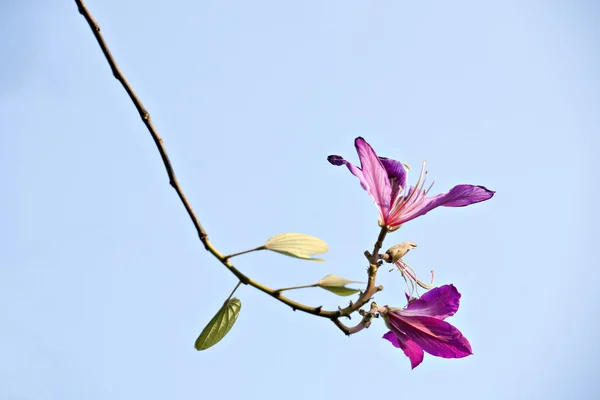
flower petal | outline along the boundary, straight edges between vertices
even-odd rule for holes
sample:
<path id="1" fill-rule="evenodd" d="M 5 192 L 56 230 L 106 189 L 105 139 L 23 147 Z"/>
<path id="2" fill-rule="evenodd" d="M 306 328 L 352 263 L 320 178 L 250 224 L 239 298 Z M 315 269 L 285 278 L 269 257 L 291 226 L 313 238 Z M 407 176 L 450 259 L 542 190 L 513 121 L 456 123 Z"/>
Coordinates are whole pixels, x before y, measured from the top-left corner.
<path id="1" fill-rule="evenodd" d="M 361 185 L 363 189 L 368 191 L 368 185 L 364 179 L 362 170 L 351 163 L 347 161 L 342 157 L 337 155 L 331 155 L 326 159 L 333 165 L 338 166 L 345 165 L 350 171 L 354 175 L 359 178 Z"/>
<path id="2" fill-rule="evenodd" d="M 434 317 L 424 316 L 405 316 L 395 312 L 391 312 L 387 314 L 392 331 L 397 335 L 406 335 L 408 339 L 413 341 L 425 351 L 435 356 L 446 358 L 461 358 L 472 354 L 471 346 L 468 341 L 457 328 L 446 322 Z"/>
<path id="3" fill-rule="evenodd" d="M 383 157 L 379 157 L 380 160 L 386 171 L 387 172 L 391 187 L 391 203 L 393 204 L 398 196 L 402 191 L 406 185 L 407 174 L 405 170 L 404 166 L 401 162 Z"/>
<path id="4" fill-rule="evenodd" d="M 411 361 L 411 368 L 413 369 L 420 364 L 423 360 L 424 356 L 424 352 L 422 348 L 415 342 L 409 339 L 404 335 L 402 340 L 391 331 L 384 334 L 383 338 L 389 341 L 397 348 L 401 348 L 405 354 Z"/>
<path id="5" fill-rule="evenodd" d="M 361 169 L 363 173 L 363 179 L 367 186 L 366 190 L 372 196 L 381 213 L 385 220 L 389 212 L 391 195 L 391 186 L 387 171 L 384 167 L 380 159 L 372 148 L 362 137 L 358 137 L 355 141 L 355 145 L 361 164 Z"/>
<path id="6" fill-rule="evenodd" d="M 476 203 L 490 199 L 496 193 L 483 186 L 479 186 L 464 184 L 454 186 L 447 194 L 435 196 L 433 199 L 443 195 L 444 199 L 440 205 L 447 207 L 461 207 Z"/>
<path id="7" fill-rule="evenodd" d="M 401 347 L 400 344 L 398 337 L 391 331 L 389 331 L 381 337 L 391 342 L 394 347 L 399 348 Z"/>
<path id="8" fill-rule="evenodd" d="M 419 298 L 410 303 L 402 313 L 403 316 L 419 315 L 432 317 L 443 320 L 444 319 L 455 314 L 459 307 L 459 300 L 461 296 L 454 285 L 444 285 L 432 289 L 424 294 Z"/>
<path id="9" fill-rule="evenodd" d="M 390 208 L 390 203 L 392 190 L 388 174 L 381 161 L 372 148 L 362 137 L 358 137 L 355 141 L 355 145 L 361 164 L 361 168 L 357 167 L 340 156 L 336 155 L 331 155 L 327 158 L 330 163 L 337 166 L 345 165 L 350 171 L 354 175 L 359 178 L 361 185 L 371 196 L 374 200 L 380 212 L 380 218 L 386 220 L 388 216 Z"/>
<path id="10" fill-rule="evenodd" d="M 410 360 L 411 364 L 411 368 L 413 369 L 419 365 L 423 361 L 424 355 L 424 350 L 416 342 L 411 340 L 406 340 L 408 341 L 400 342 L 402 349 L 404 353 Z"/>
<path id="11" fill-rule="evenodd" d="M 440 206 L 451 207 L 461 207 L 487 200 L 494 196 L 495 192 L 488 189 L 483 186 L 479 186 L 464 184 L 453 187 L 447 194 L 440 194 L 430 198 L 425 198 L 425 194 L 422 190 L 418 190 L 412 197 L 410 204 L 391 216 L 388 222 L 389 225 L 397 226 L 423 215 L 435 208 Z M 411 196 L 413 189 L 412 186 L 407 197 Z"/>

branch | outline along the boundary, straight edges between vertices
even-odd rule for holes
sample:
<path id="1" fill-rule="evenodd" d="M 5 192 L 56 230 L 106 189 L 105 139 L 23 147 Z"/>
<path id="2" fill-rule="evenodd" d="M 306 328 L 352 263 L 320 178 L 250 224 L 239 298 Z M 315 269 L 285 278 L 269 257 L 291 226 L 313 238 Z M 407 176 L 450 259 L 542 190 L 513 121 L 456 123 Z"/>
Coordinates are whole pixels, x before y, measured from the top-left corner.
<path id="1" fill-rule="evenodd" d="M 360 310 L 360 312 L 363 317 L 359 323 L 353 327 L 349 327 L 344 324 L 338 319 L 332 319 L 333 323 L 348 336 L 349 336 L 369 327 L 373 318 L 377 318 L 379 316 L 378 312 L 378 308 L 377 303 L 373 302 L 370 307 L 370 311 L 366 311 Z"/>
<path id="2" fill-rule="evenodd" d="M 301 304 L 281 295 L 280 291 L 269 288 L 249 278 L 231 264 L 228 259 L 236 254 L 224 256 L 208 241 L 208 236 L 185 195 L 177 179 L 162 139 L 154 126 L 149 113 L 120 70 L 109 49 L 101 33 L 101 29 L 82 0 L 75 0 L 79 11 L 83 15 L 94 35 L 112 71 L 113 75 L 121 84 L 129 96 L 156 145 L 161 157 L 169 178 L 169 182 L 179 197 L 195 227 L 199 237 L 205 248 L 244 284 L 249 285 L 267 294 L 295 310 L 299 310 L 311 314 L 330 319 L 340 327 L 339 317 L 348 316 L 366 304 L 377 291 L 382 290 L 381 286 L 375 287 L 375 279 L 378 267 L 378 261 L 377 256 L 387 231 L 385 227 L 382 228 L 372 254 L 368 255 L 370 265 L 368 271 L 368 280 L 367 287 L 356 302 L 343 309 L 332 311 L 322 310 L 322 306 L 312 307 Z"/>
<path id="3" fill-rule="evenodd" d="M 208 239 L 207 233 L 203 228 L 179 184 L 174 171 L 162 139 L 154 126 L 149 113 L 120 70 L 115 61 L 100 31 L 100 27 L 91 14 L 82 0 L 75 0 L 80 13 L 84 16 L 94 35 L 110 67 L 115 78 L 120 82 L 135 106 L 140 116 L 147 128 L 157 147 L 163 162 L 169 178 L 170 184 L 177 193 L 195 227 L 198 233 L 200 239 L 205 246 Z"/>

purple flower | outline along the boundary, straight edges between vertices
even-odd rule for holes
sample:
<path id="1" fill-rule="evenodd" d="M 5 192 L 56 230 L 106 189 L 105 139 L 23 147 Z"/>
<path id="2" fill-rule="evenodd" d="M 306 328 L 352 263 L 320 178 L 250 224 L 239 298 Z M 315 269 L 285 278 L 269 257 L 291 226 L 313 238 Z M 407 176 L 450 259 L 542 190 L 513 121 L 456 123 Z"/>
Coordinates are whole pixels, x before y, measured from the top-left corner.
<path id="1" fill-rule="evenodd" d="M 401 348 L 410 360 L 413 369 L 423 361 L 424 351 L 432 355 L 445 358 L 462 358 L 472 354 L 471 346 L 468 341 L 459 330 L 444 320 L 444 319 L 455 314 L 459 307 L 460 294 L 453 285 L 445 285 L 433 289 L 409 303 L 405 309 L 398 309 L 387 307 L 379 308 L 390 330 L 382 337 L 388 340 L 397 348 Z"/>
<path id="2" fill-rule="evenodd" d="M 440 206 L 451 207 L 461 207 L 490 199 L 496 193 L 484 187 L 465 184 L 455 186 L 447 193 L 430 197 L 426 197 L 433 184 L 424 190 L 426 172 L 424 163 L 418 180 L 415 186 L 408 188 L 406 183 L 407 175 L 404 166 L 401 162 L 383 157 L 378 157 L 374 150 L 361 136 L 354 141 L 361 164 L 360 169 L 338 155 L 330 155 L 327 161 L 336 166 L 345 165 L 353 175 L 359 178 L 361 185 L 373 198 L 379 211 L 379 226 L 385 226 L 390 231 L 396 230 L 404 223 L 425 214 L 431 210 Z"/>

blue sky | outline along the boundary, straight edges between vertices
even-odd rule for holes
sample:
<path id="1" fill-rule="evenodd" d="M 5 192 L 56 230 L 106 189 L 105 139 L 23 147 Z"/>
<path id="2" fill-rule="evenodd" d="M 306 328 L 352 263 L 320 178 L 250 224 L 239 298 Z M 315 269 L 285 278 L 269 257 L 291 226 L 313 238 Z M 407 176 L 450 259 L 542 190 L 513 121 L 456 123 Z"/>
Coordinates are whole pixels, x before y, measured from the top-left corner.
<path id="1" fill-rule="evenodd" d="M 353 176 L 325 161 L 328 154 L 340 154 L 356 162 L 352 139 L 363 135 L 380 154 L 417 166 L 426 158 L 438 194 L 459 183 L 482 184 L 498 192 L 491 201 L 460 209 L 437 209 L 388 236 L 385 247 L 407 240 L 419 244 L 405 259 L 423 276 L 435 268 L 437 283 L 454 283 L 462 294 L 460 311 L 449 320 L 470 339 L 475 355 L 458 361 L 429 357 L 413 372 L 405 355 L 380 337 L 387 331 L 381 322 L 348 339 L 328 321 L 294 312 L 252 288 L 242 286 L 237 293 L 243 304 L 237 324 L 223 341 L 203 353 L 192 348 L 197 336 L 233 288 L 237 280 L 204 250 L 164 171 L 158 152 L 128 97 L 112 75 L 90 31 L 73 1 L 1 3 L 0 11 L 0 161 L 4 186 L 0 219 L 0 399 L 46 399 L 353 398 L 533 399 L 597 398 L 600 308 L 595 292 L 600 275 L 591 255 L 597 214 L 592 208 L 597 176 L 591 163 L 600 121 L 599 4 L 589 1 L 416 2 L 396 1 L 278 1 L 182 2 L 90 0 L 88 4 L 121 68 L 145 104 L 165 142 L 180 181 L 215 246 L 225 254 L 253 247 L 280 232 L 304 232 L 328 241 L 327 263 L 312 263 L 260 252 L 235 259 L 240 270 L 273 288 L 311 283 L 330 273 L 363 281 L 366 264 L 362 252 L 371 248 L 378 232 L 376 208 Z M 376 297 L 379 304 L 403 305 L 403 283 L 398 274 L 381 271 L 379 281 L 387 289 Z M 295 293 L 298 300 L 331 308 L 348 301 L 316 289 Z"/>

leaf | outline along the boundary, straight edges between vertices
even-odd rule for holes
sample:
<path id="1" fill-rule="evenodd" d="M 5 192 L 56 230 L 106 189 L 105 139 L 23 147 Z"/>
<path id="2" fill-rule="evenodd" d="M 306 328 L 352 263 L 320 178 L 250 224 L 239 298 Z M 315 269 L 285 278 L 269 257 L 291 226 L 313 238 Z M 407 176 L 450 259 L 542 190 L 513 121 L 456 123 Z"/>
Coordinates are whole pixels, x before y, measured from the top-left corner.
<path id="1" fill-rule="evenodd" d="M 344 285 L 351 283 L 360 283 L 360 282 L 348 280 L 348 279 L 334 275 L 328 275 L 320 280 L 316 285 L 337 295 L 342 296 L 348 296 L 356 293 L 360 291 L 359 289 L 348 288 Z"/>
<path id="2" fill-rule="evenodd" d="M 312 236 L 298 233 L 286 233 L 276 235 L 268 239 L 263 248 L 289 256 L 297 258 L 315 261 L 325 261 L 322 259 L 310 257 L 313 255 L 326 252 L 329 249 L 327 243 L 320 239 Z"/>
<path id="3" fill-rule="evenodd" d="M 340 296 L 348 296 L 359 292 L 360 290 L 359 289 L 355 289 L 343 287 L 326 287 L 320 286 L 320 287 L 333 293 Z"/>
<path id="4" fill-rule="evenodd" d="M 241 308 L 241 301 L 236 298 L 232 298 L 225 303 L 203 330 L 202 332 L 195 342 L 195 347 L 198 351 L 208 349 L 220 341 L 229 331 L 235 323 L 239 315 Z"/>

